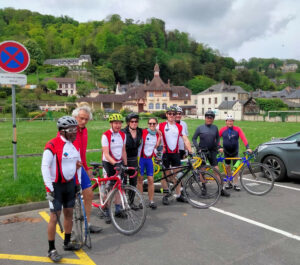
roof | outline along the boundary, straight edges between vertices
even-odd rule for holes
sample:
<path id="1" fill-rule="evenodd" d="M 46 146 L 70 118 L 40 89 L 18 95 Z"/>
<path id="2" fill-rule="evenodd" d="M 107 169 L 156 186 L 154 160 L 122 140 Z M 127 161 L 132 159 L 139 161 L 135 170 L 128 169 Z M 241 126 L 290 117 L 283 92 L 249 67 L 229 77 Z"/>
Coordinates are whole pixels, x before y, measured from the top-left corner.
<path id="1" fill-rule="evenodd" d="M 93 98 L 91 97 L 84 97 L 77 100 L 77 102 L 99 102 L 109 103 L 113 102 L 118 103 L 122 103 L 124 102 L 126 98 L 125 99 L 124 95 L 106 94 L 99 94 L 99 95 Z"/>
<path id="2" fill-rule="evenodd" d="M 192 99 L 191 98 L 191 90 L 190 90 L 187 88 L 183 86 L 173 86 L 169 89 L 171 90 L 171 94 L 170 99 L 188 100 Z M 179 95 L 176 97 L 174 97 L 173 94 L 176 93 Z"/>
<path id="3" fill-rule="evenodd" d="M 223 101 L 218 107 L 218 109 L 232 109 L 233 107 L 236 103 L 237 102 L 239 101 L 237 100 L 233 101 Z"/>
<path id="4" fill-rule="evenodd" d="M 259 90 L 252 92 L 252 96 L 258 98 L 290 98 L 292 95 L 296 90 L 290 87 L 287 87 L 280 91 L 265 91 Z"/>
<path id="5" fill-rule="evenodd" d="M 61 78 L 52 77 L 48 78 L 45 78 L 45 81 L 52 80 L 56 81 L 58 83 L 76 83 L 76 80 L 73 78 Z"/>
<path id="6" fill-rule="evenodd" d="M 199 93 L 198 94 L 198 95 L 203 94 L 222 93 L 220 92 L 229 92 L 243 94 L 249 94 L 249 93 L 239 86 L 235 86 L 227 85 L 226 83 L 222 82 L 221 83 L 214 85 Z"/>
<path id="7" fill-rule="evenodd" d="M 286 104 L 288 104 L 286 105 L 290 108 L 300 108 L 300 103 L 291 102 L 291 101 L 285 99 L 281 100 Z"/>
<path id="8" fill-rule="evenodd" d="M 296 89 L 295 91 L 286 97 L 286 98 L 291 99 L 300 99 L 300 89 Z"/>

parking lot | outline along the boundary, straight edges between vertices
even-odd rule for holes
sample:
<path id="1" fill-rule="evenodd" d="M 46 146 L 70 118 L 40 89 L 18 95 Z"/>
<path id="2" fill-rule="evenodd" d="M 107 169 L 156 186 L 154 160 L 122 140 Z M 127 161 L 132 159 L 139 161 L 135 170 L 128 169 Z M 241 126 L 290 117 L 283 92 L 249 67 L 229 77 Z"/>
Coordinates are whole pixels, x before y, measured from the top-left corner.
<path id="1" fill-rule="evenodd" d="M 97 224 L 104 227 L 103 233 L 92 236 L 93 248 L 75 252 L 63 252 L 62 247 L 63 241 L 58 234 L 56 240 L 56 246 L 59 252 L 64 255 L 63 264 L 123 264 L 211 264 L 264 264 L 284 265 L 299 264 L 300 256 L 300 227 L 299 223 L 300 215 L 299 207 L 300 203 L 300 182 L 289 181 L 289 182 L 276 183 L 274 189 L 268 194 L 262 197 L 250 195 L 244 189 L 240 192 L 231 191 L 231 198 L 222 198 L 212 209 L 202 210 L 193 208 L 189 205 L 175 202 L 168 206 L 161 205 L 161 196 L 157 194 L 158 209 L 154 211 L 149 209 L 146 223 L 140 232 L 133 236 L 124 236 L 115 231 L 112 225 L 108 225 L 98 218 L 96 209 L 93 210 L 92 223 Z M 1 234 L 0 249 L 0 265 L 17 264 L 39 264 L 52 263 L 46 256 L 48 245 L 46 231 L 47 227 L 48 209 L 41 210 L 0 217 L 0 230 Z"/>

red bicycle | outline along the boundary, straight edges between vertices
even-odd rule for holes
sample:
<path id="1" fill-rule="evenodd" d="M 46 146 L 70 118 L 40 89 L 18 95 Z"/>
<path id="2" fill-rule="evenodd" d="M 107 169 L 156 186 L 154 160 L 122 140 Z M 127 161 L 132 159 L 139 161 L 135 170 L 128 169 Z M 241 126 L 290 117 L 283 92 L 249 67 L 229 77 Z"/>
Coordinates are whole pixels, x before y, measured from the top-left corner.
<path id="1" fill-rule="evenodd" d="M 115 167 L 116 173 L 114 176 L 108 177 L 100 177 L 100 169 L 102 166 L 100 163 L 92 162 L 90 164 L 93 168 L 93 175 L 97 176 L 97 177 L 90 179 L 95 182 L 92 186 L 93 191 L 98 188 L 99 194 L 99 203 L 91 203 L 95 208 L 99 209 L 102 214 L 105 214 L 105 209 L 108 209 L 110 217 L 115 228 L 121 233 L 127 235 L 131 235 L 137 233 L 142 227 L 146 218 L 146 206 L 142 194 L 134 187 L 130 185 L 123 185 L 121 177 L 129 171 L 134 171 L 135 173 L 128 177 L 132 178 L 136 176 L 137 174 L 136 168 L 120 166 Z"/>

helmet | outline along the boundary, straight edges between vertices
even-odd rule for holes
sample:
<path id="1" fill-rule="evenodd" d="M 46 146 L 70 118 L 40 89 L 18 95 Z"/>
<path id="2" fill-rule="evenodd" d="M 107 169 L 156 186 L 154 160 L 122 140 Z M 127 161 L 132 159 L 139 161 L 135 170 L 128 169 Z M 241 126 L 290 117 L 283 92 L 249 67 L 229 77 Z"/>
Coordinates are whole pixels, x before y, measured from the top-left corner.
<path id="1" fill-rule="evenodd" d="M 212 110 L 208 110 L 205 114 L 205 117 L 210 116 L 214 118 L 215 118 L 215 114 Z"/>
<path id="2" fill-rule="evenodd" d="M 234 117 L 230 114 L 229 113 L 226 117 L 226 121 L 229 120 L 230 120 L 234 121 Z"/>
<path id="3" fill-rule="evenodd" d="M 176 108 L 177 113 L 178 112 L 183 112 L 182 108 L 178 106 Z"/>
<path id="4" fill-rule="evenodd" d="M 68 128 L 72 126 L 77 126 L 78 124 L 75 118 L 74 118 L 70 116 L 64 116 L 60 118 L 59 118 L 57 122 L 57 126 L 59 130 L 62 129 Z"/>
<path id="5" fill-rule="evenodd" d="M 136 113 L 131 113 L 127 115 L 126 118 L 126 122 L 128 122 L 132 119 L 134 118 L 138 120 L 139 120 L 139 115 Z"/>
<path id="6" fill-rule="evenodd" d="M 177 111 L 177 107 L 173 106 L 168 107 L 166 108 L 166 112 L 170 112 L 171 111 L 176 112 Z"/>
<path id="7" fill-rule="evenodd" d="M 123 118 L 121 114 L 117 113 L 112 113 L 114 114 L 110 114 L 108 119 L 110 123 L 111 122 L 115 121 L 119 121 L 123 122 Z"/>

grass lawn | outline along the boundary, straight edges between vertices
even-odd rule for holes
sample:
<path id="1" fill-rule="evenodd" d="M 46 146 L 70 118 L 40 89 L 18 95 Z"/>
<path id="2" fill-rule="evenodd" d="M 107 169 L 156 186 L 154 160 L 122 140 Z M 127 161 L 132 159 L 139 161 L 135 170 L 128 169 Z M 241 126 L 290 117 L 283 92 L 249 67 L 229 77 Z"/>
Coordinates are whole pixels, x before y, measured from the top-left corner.
<path id="1" fill-rule="evenodd" d="M 41 162 L 41 157 L 28 157 L 24 158 L 18 158 L 18 181 L 13 180 L 13 159 L 0 159 L 0 206 L 5 206 L 20 203 L 43 200 L 45 196 L 45 191 L 40 170 Z M 17 154 L 42 153 L 46 142 L 55 136 L 57 131 L 55 121 L 37 121 L 31 122 L 25 121 L 17 122 Z M 285 137 L 299 131 L 299 123 L 281 123 L 236 121 L 235 125 L 240 126 L 244 131 L 252 149 L 261 143 L 271 139 L 271 137 Z M 103 132 L 108 129 L 108 121 L 91 121 L 88 125 L 89 136 L 88 149 L 95 149 L 100 148 L 100 139 Z M 1 128 L 0 133 L 0 156 L 12 154 L 12 146 L 11 142 L 12 136 L 12 122 L 2 122 L 0 125 Z M 189 138 L 191 139 L 196 127 L 203 124 L 203 120 L 187 120 L 189 131 Z M 87 153 L 87 161 L 100 161 L 100 152 L 94 153 Z M 220 128 L 225 125 L 225 121 L 216 121 L 215 124 Z M 140 124 L 142 128 L 146 127 L 146 120 L 142 120 Z M 241 151 L 245 150 L 241 143 Z"/>

